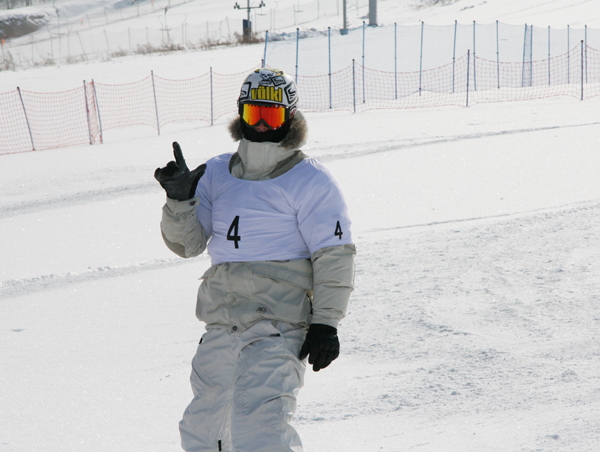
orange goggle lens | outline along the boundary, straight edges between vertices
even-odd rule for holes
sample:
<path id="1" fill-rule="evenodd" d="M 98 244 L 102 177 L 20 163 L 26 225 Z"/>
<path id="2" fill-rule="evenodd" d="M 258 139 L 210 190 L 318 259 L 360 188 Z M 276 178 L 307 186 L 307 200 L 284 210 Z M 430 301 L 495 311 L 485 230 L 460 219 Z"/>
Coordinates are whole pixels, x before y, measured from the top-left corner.
<path id="1" fill-rule="evenodd" d="M 274 129 L 281 127 L 286 122 L 287 110 L 284 106 L 269 106 L 263 105 L 243 104 L 241 115 L 244 122 L 250 126 L 254 126 L 262 120 L 269 126 Z"/>

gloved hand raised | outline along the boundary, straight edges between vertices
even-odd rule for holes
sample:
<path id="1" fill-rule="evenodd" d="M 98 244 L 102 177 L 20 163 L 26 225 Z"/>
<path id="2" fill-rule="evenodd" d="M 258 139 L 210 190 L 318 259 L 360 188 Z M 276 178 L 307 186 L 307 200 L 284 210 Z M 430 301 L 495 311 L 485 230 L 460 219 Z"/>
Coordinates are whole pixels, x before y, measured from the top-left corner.
<path id="1" fill-rule="evenodd" d="M 187 166 L 180 147 L 177 142 L 173 142 L 173 150 L 175 161 L 170 161 L 165 167 L 156 169 L 154 176 L 166 192 L 168 197 L 176 200 L 183 201 L 194 197 L 197 185 L 206 168 L 206 164 L 202 164 L 194 170 L 190 172 Z"/>
<path id="2" fill-rule="evenodd" d="M 300 361 L 309 356 L 308 362 L 313 365 L 313 370 L 316 372 L 326 367 L 339 356 L 340 345 L 337 335 L 337 329 L 329 325 L 317 324 L 312 324 L 309 328 L 308 332 L 300 353 Z"/>

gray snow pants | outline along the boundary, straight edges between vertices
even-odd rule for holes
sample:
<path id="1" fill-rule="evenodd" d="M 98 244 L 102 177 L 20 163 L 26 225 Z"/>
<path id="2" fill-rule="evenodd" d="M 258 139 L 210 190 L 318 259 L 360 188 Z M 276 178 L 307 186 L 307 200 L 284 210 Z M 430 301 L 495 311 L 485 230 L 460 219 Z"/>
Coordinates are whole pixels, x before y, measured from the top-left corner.
<path id="1" fill-rule="evenodd" d="M 296 396 L 303 383 L 306 365 L 297 358 L 307 330 L 303 326 L 265 320 L 257 323 L 241 333 L 231 332 L 222 328 L 209 329 L 204 335 L 192 363 L 191 382 L 194 398 L 186 410 L 180 423 L 180 430 L 183 449 L 187 452 L 303 452 L 302 444 L 296 431 L 289 423 L 296 409 Z"/>

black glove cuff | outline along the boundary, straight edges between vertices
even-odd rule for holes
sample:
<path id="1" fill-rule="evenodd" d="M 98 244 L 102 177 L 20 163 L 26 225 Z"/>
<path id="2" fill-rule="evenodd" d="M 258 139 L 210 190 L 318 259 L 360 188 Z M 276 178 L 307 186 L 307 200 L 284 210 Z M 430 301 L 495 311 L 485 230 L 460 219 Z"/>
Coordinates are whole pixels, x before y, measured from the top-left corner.
<path id="1" fill-rule="evenodd" d="M 328 334 L 337 335 L 337 328 L 333 327 L 329 325 L 321 324 L 311 324 L 309 328 L 309 332 L 311 332 L 316 333 L 320 335 L 324 335 Z"/>

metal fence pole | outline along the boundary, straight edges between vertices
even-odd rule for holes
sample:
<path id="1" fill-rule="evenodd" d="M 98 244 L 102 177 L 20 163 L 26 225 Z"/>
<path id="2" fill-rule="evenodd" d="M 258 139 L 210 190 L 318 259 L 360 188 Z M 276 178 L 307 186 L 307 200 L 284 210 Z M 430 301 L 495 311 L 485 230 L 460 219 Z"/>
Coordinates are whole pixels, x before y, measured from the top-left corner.
<path id="1" fill-rule="evenodd" d="M 473 86 L 475 91 L 477 90 L 476 77 L 476 22 L 474 19 L 473 24 L 473 69 L 474 81 Z"/>
<path id="2" fill-rule="evenodd" d="M 466 97 L 466 105 L 468 108 L 469 104 L 469 88 L 470 68 L 470 49 L 468 49 L 468 53 L 467 58 L 468 56 L 467 65 L 467 78 Z"/>
<path id="3" fill-rule="evenodd" d="M 212 65 L 210 68 L 210 96 L 211 100 L 210 104 L 211 108 L 211 126 L 214 125 L 214 107 L 213 88 L 213 76 Z"/>
<path id="4" fill-rule="evenodd" d="M 268 29 L 266 32 L 265 42 L 264 53 L 263 63 L 263 67 L 265 67 L 266 63 L 267 50 L 268 40 Z"/>
<path id="5" fill-rule="evenodd" d="M 297 28 L 296 33 L 296 73 L 295 80 L 297 85 L 298 77 L 298 71 L 299 51 L 299 28 Z"/>
<path id="6" fill-rule="evenodd" d="M 100 130 L 100 139 L 101 145 L 103 142 L 103 133 L 99 103 L 98 98 L 95 86 L 94 80 L 92 78 L 92 85 L 94 92 L 94 94 L 96 105 L 98 117 Z"/>
<path id="7" fill-rule="evenodd" d="M 551 83 L 551 62 L 550 60 L 551 56 L 551 29 L 549 25 L 548 28 L 548 84 L 550 87 Z"/>
<path id="8" fill-rule="evenodd" d="M 533 29 L 533 25 L 530 25 L 530 60 L 529 58 L 530 71 L 529 75 L 530 77 L 529 86 L 533 88 Z"/>
<path id="9" fill-rule="evenodd" d="M 35 150 L 35 147 L 31 129 L 27 114 L 22 96 L 21 92 L 19 87 L 17 87 L 18 92 L 22 106 L 29 133 L 32 146 L 32 150 L 36 151 Z"/>
<path id="10" fill-rule="evenodd" d="M 457 20 L 455 20 L 454 34 L 453 53 L 453 61 L 452 82 L 452 91 L 454 94 L 455 90 L 455 71 L 456 51 L 456 47 L 457 27 Z"/>
<path id="11" fill-rule="evenodd" d="M 89 137 L 89 142 L 91 146 L 92 143 L 92 138 L 90 120 L 90 115 L 88 102 L 86 84 L 85 80 L 84 79 L 83 84 L 85 100 L 85 104 L 87 120 Z"/>
<path id="12" fill-rule="evenodd" d="M 422 22 L 421 33 L 421 38 L 420 57 L 420 61 L 419 82 L 419 96 L 421 96 L 422 86 L 422 70 L 423 50 L 423 42 L 424 26 L 424 22 Z"/>
<path id="13" fill-rule="evenodd" d="M 584 98 L 584 42 L 582 39 L 581 44 L 581 100 L 585 99 Z"/>
<path id="14" fill-rule="evenodd" d="M 497 19 L 496 24 L 496 29 L 497 57 L 497 77 L 498 89 L 500 89 L 500 73 L 499 54 L 499 23 Z"/>
<path id="15" fill-rule="evenodd" d="M 394 63 L 395 72 L 394 70 L 395 76 L 395 99 L 398 99 L 398 91 L 397 70 L 397 25 L 395 22 L 394 27 Z"/>
<path id="16" fill-rule="evenodd" d="M 362 83 L 363 99 L 363 103 L 367 102 L 366 101 L 365 90 L 365 32 L 366 26 L 365 21 L 363 21 L 363 25 L 362 50 Z"/>
<path id="17" fill-rule="evenodd" d="M 527 31 L 527 24 L 525 24 L 524 40 L 523 53 L 523 58 L 522 77 L 522 87 L 526 86 L 525 85 L 525 67 L 526 51 Z"/>
<path id="18" fill-rule="evenodd" d="M 157 102 L 155 86 L 154 76 L 153 71 L 151 71 L 152 81 L 153 92 L 155 105 L 156 117 L 158 135 L 160 135 L 159 112 L 158 114 L 158 111 Z"/>
<path id="19" fill-rule="evenodd" d="M 328 46 L 329 68 L 329 96 L 330 104 L 329 108 L 332 109 L 332 85 L 331 64 L 331 30 L 329 26 L 328 29 Z"/>
<path id="20" fill-rule="evenodd" d="M 355 70 L 355 61 L 353 58 L 352 62 L 352 66 L 353 86 L 353 103 L 354 113 L 356 113 L 356 97 Z"/>

